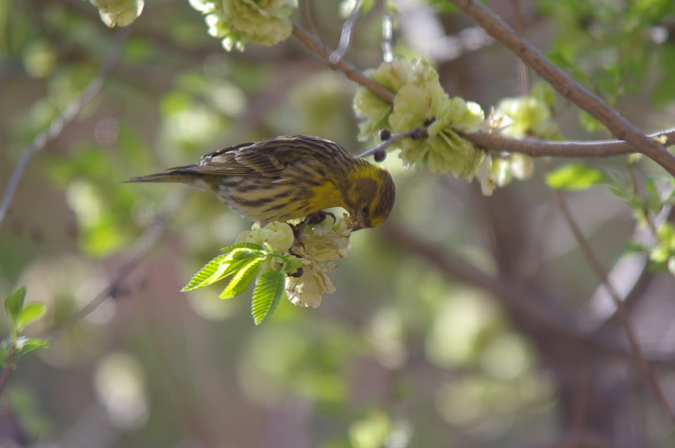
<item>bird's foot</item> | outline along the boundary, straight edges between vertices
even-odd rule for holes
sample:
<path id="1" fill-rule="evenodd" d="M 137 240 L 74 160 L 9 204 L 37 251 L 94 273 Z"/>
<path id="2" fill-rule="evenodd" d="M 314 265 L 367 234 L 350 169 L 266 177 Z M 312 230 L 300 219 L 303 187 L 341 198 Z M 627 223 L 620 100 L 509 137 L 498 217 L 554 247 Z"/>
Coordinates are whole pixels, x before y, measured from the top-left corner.
<path id="1" fill-rule="evenodd" d="M 298 246 L 302 246 L 304 249 L 304 245 L 301 241 L 302 236 L 308 224 L 309 225 L 313 225 L 321 223 L 326 217 L 330 216 L 335 224 L 336 220 L 334 213 L 323 211 L 319 211 L 311 214 L 306 217 L 303 222 L 293 227 L 294 237 L 295 235 L 295 240 L 292 247 Z"/>

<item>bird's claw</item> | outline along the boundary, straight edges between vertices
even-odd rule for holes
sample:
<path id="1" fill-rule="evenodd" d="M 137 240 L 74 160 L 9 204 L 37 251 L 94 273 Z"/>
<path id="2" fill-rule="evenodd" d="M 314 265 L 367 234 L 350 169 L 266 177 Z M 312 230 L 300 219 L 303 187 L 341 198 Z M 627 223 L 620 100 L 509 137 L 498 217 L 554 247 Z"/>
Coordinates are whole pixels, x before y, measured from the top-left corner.
<path id="1" fill-rule="evenodd" d="M 306 217 L 303 222 L 297 225 L 293 226 L 293 231 L 295 236 L 295 240 L 290 250 L 294 247 L 300 246 L 304 249 L 304 245 L 301 240 L 305 229 L 308 225 L 315 225 L 320 223 L 328 216 L 332 217 L 334 225 L 336 222 L 336 218 L 334 214 L 330 212 L 323 211 L 319 211 L 311 214 Z"/>

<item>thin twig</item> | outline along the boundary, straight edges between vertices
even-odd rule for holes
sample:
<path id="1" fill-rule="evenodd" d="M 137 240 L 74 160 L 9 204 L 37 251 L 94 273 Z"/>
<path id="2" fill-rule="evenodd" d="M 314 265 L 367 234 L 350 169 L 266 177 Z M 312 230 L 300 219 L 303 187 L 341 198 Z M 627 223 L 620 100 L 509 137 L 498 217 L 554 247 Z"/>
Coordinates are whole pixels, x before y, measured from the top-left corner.
<path id="1" fill-rule="evenodd" d="M 655 161 L 673 176 L 675 176 L 675 156 L 667 151 L 662 145 L 647 136 L 635 126 L 608 105 L 598 96 L 588 90 L 556 66 L 481 3 L 474 0 L 447 0 L 462 10 L 484 29 L 489 34 L 497 40 L 548 82 L 565 97 L 596 118 L 608 128 L 614 136 L 631 144 L 636 152 L 640 152 Z"/>
<path id="2" fill-rule="evenodd" d="M 630 315 L 631 310 L 636 306 L 640 298 L 644 297 L 644 293 L 651 283 L 656 274 L 650 269 L 650 262 L 646 260 L 641 272 L 634 281 L 632 286 L 626 294 L 622 301 L 623 307 Z M 613 313 L 600 323 L 592 333 L 593 339 L 599 339 L 620 321 L 620 316 L 617 308 Z M 673 223 L 675 220 L 675 207 L 668 206 L 664 211 L 665 215 L 665 221 Z"/>
<path id="3" fill-rule="evenodd" d="M 339 43 L 336 49 L 329 55 L 328 60 L 330 64 L 336 64 L 342 60 L 349 50 L 350 50 L 353 38 L 353 28 L 360 15 L 362 4 L 362 0 L 358 0 L 356 5 L 349 17 L 344 23 L 341 29 L 341 34 Z"/>
<path id="4" fill-rule="evenodd" d="M 330 63 L 329 58 L 332 51 L 316 36 L 310 33 L 298 25 L 293 22 L 293 35 L 306 45 L 310 50 L 323 59 L 331 66 L 343 72 L 347 78 L 367 88 L 373 93 L 385 101 L 393 104 L 394 94 L 381 85 L 366 76 L 355 67 L 343 59 L 334 64 Z"/>
<path id="5" fill-rule="evenodd" d="M 161 211 L 154 217 L 152 222 L 134 244 L 128 254 L 127 259 L 118 270 L 115 276 L 102 291 L 79 310 L 57 326 L 47 331 L 45 337 L 53 338 L 61 333 L 90 314 L 109 298 L 114 298 L 119 293 L 127 279 L 158 244 L 167 233 L 166 217 L 171 215 L 183 205 L 187 194 L 186 189 L 168 197 Z"/>
<path id="6" fill-rule="evenodd" d="M 672 425 L 675 426 L 675 416 L 667 400 L 654 370 L 652 366 L 645 356 L 642 348 L 623 303 L 622 299 L 610 280 L 608 274 L 595 255 L 579 226 L 572 214 L 561 192 L 557 190 L 553 190 L 555 200 L 560 210 L 568 224 L 579 246 L 588 262 L 598 278 L 605 285 L 615 304 L 618 317 L 622 324 L 626 332 L 631 348 L 644 372 L 654 392 L 664 411 L 670 419 Z M 550 170 L 550 164 L 545 161 L 545 166 Z"/>
<path id="7" fill-rule="evenodd" d="M 531 80 L 530 73 L 526 65 L 521 59 L 517 58 L 518 68 L 523 94 L 528 95 L 530 94 L 531 86 Z M 515 13 L 515 29 L 521 36 L 524 35 L 524 30 L 522 12 L 522 6 L 520 0 L 511 0 L 512 2 Z"/>
<path id="8" fill-rule="evenodd" d="M 410 138 L 417 139 L 422 137 L 426 135 L 426 128 L 422 128 L 418 129 L 415 129 L 391 135 L 390 137 L 374 147 L 358 155 L 358 157 L 364 158 L 376 153 L 377 152 L 383 150 L 392 145 L 406 138 Z"/>
<path id="9" fill-rule="evenodd" d="M 20 181 L 32 157 L 54 139 L 59 136 L 65 127 L 72 122 L 86 104 L 94 98 L 101 90 L 108 76 L 115 66 L 119 58 L 122 46 L 131 31 L 131 27 L 126 27 L 119 31 L 111 49 L 100 72 L 89 84 L 79 96 L 71 101 L 65 108 L 61 116 L 55 119 L 46 130 L 36 136 L 32 143 L 23 149 L 21 157 L 13 171 L 0 204 L 0 227 L 12 202 Z"/>
<path id="10" fill-rule="evenodd" d="M 383 62 L 387 63 L 393 61 L 393 50 L 392 46 L 393 34 L 393 20 L 388 7 L 385 11 L 382 18 L 382 44 L 381 44 L 383 55 Z"/>
<path id="11" fill-rule="evenodd" d="M 10 351 L 5 361 L 6 365 L 0 377 L 0 395 L 3 393 L 12 370 L 12 365 L 14 361 L 14 358 L 16 354 L 16 345 L 11 343 Z"/>
<path id="12" fill-rule="evenodd" d="M 302 1 L 301 3 L 303 12 L 303 21 L 309 28 L 311 33 L 317 36 L 319 35 L 319 33 L 314 12 L 314 1 Z"/>

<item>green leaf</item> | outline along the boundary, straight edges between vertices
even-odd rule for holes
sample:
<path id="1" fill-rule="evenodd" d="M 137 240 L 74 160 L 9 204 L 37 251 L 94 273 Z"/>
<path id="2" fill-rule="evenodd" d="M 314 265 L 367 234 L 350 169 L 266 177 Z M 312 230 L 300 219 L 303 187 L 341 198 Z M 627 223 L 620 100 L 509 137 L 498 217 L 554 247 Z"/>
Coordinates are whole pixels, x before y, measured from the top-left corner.
<path id="1" fill-rule="evenodd" d="M 296 272 L 300 267 L 304 266 L 303 260 L 301 258 L 291 255 L 287 256 L 289 257 L 284 256 L 284 267 L 283 271 L 288 274 L 292 274 Z"/>
<path id="2" fill-rule="evenodd" d="M 255 250 L 263 250 L 263 247 L 259 245 L 254 243 L 244 242 L 245 243 L 241 243 L 233 245 L 223 248 L 220 249 L 220 251 L 226 254 L 236 249 L 243 248 Z"/>
<path id="3" fill-rule="evenodd" d="M 45 303 L 35 302 L 27 304 L 20 313 L 16 321 L 16 328 L 20 331 L 24 328 L 29 324 L 39 319 L 45 315 L 47 310 Z"/>
<path id="4" fill-rule="evenodd" d="M 258 281 L 252 299 L 252 314 L 255 324 L 258 325 L 267 317 L 272 314 L 278 305 L 284 291 L 285 281 L 285 277 L 281 272 L 275 271 L 269 271 L 262 276 Z"/>
<path id="5" fill-rule="evenodd" d="M 47 340 L 36 338 L 21 337 L 17 339 L 16 348 L 16 359 L 20 358 L 28 354 L 41 348 L 48 347 L 50 342 Z"/>
<path id="6" fill-rule="evenodd" d="M 663 207 L 660 195 L 655 183 L 655 179 L 651 178 L 646 178 L 644 187 L 647 196 L 646 201 L 646 205 L 649 210 L 656 215 L 658 215 Z"/>
<path id="7" fill-rule="evenodd" d="M 649 256 L 650 260 L 655 263 L 660 264 L 665 263 L 669 258 L 671 254 L 668 248 L 662 246 L 658 246 L 651 250 Z"/>
<path id="8" fill-rule="evenodd" d="M 551 188 L 563 190 L 582 190 L 587 189 L 594 185 L 608 183 L 609 179 L 603 172 L 597 169 L 581 163 L 573 163 L 564 165 L 547 174 L 546 182 Z"/>
<path id="9" fill-rule="evenodd" d="M 214 258 L 195 274 L 190 281 L 181 291 L 186 292 L 210 285 L 242 269 L 252 261 L 258 259 L 263 260 L 265 255 L 262 251 L 244 247 L 239 247 L 231 246 L 235 248 L 228 253 Z"/>
<path id="10" fill-rule="evenodd" d="M 13 322 L 17 322 L 16 321 L 22 310 L 25 297 L 26 293 L 26 288 L 22 286 L 7 297 L 5 301 L 5 307 L 7 311 Z"/>
<path id="11" fill-rule="evenodd" d="M 234 297 L 242 293 L 250 284 L 260 271 L 264 258 L 261 257 L 251 260 L 248 264 L 244 266 L 237 272 L 228 285 L 219 297 L 222 299 L 226 299 Z"/>

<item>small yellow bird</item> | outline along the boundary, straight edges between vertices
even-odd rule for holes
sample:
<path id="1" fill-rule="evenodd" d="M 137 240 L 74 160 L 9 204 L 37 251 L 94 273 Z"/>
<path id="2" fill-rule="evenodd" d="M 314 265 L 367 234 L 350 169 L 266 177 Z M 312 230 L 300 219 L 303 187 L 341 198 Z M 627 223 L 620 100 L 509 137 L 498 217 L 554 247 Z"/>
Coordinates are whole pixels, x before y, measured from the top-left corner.
<path id="1" fill-rule="evenodd" d="M 173 168 L 164 173 L 132 178 L 129 182 L 180 182 L 213 192 L 222 202 L 245 217 L 260 222 L 261 226 L 274 221 L 284 222 L 296 218 L 302 218 L 332 207 L 344 207 L 350 214 L 349 222 L 352 230 L 378 226 L 387 218 L 394 204 L 395 188 L 392 178 L 387 170 L 361 158 L 352 156 L 336 143 L 316 137 L 298 135 L 275 137 L 256 142 L 237 145 L 207 154 L 195 165 Z"/>

